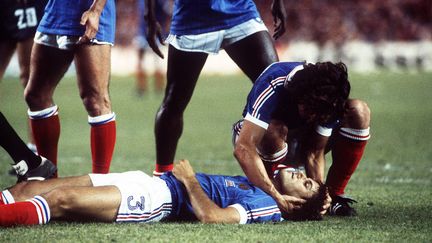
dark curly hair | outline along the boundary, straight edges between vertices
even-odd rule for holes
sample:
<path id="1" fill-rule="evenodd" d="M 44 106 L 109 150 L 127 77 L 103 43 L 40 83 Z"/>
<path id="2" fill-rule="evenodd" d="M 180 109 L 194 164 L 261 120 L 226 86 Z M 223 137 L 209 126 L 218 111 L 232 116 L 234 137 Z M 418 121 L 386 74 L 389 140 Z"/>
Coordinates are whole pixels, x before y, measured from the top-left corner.
<path id="1" fill-rule="evenodd" d="M 321 215 L 321 211 L 328 194 L 328 187 L 322 183 L 319 183 L 318 192 L 310 198 L 306 200 L 306 202 L 300 208 L 296 209 L 291 213 L 282 215 L 286 219 L 295 221 L 316 220 L 322 220 L 323 216 Z"/>
<path id="2" fill-rule="evenodd" d="M 348 98 L 350 91 L 350 85 L 348 78 L 347 68 L 345 64 L 341 62 L 336 63 L 326 62 L 313 64 L 304 64 L 304 69 L 299 71 L 293 76 L 292 80 L 287 83 L 286 87 L 291 96 L 298 104 L 302 104 L 308 113 L 316 115 L 311 122 L 320 123 L 325 123 L 343 115 L 345 102 Z"/>

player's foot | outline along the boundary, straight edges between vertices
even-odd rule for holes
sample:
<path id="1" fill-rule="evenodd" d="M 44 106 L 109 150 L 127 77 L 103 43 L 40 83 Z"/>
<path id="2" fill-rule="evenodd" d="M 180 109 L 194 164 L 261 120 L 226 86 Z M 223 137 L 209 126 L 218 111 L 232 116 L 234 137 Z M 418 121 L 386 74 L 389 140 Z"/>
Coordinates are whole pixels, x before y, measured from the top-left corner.
<path id="1" fill-rule="evenodd" d="M 18 181 L 18 182 L 32 180 L 43 180 L 48 179 L 54 176 L 54 175 L 57 171 L 57 167 L 49 160 L 43 157 L 41 157 L 42 160 L 40 165 L 37 167 L 33 169 L 29 170 L 27 165 L 25 161 L 21 161 L 15 165 L 11 166 L 15 169 L 17 175 Z"/>
<path id="2" fill-rule="evenodd" d="M 356 210 L 352 207 L 351 208 L 351 204 L 356 203 L 358 202 L 356 200 L 347 197 L 341 196 L 333 196 L 332 199 L 331 207 L 329 209 L 329 215 L 344 216 L 356 216 L 357 214 Z"/>

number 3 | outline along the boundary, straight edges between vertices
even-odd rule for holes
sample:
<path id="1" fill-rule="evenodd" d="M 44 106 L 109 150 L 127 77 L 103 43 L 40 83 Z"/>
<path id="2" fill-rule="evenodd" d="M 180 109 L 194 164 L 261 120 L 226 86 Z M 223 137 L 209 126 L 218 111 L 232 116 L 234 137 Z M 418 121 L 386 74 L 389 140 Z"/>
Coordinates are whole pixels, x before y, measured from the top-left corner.
<path id="1" fill-rule="evenodd" d="M 37 24 L 36 11 L 34 7 L 30 7 L 32 8 L 21 9 L 17 9 L 14 14 L 18 17 L 18 20 L 17 25 L 18 29 L 22 29 L 36 26 Z M 24 13 L 25 15 L 25 20 L 24 17 Z"/>

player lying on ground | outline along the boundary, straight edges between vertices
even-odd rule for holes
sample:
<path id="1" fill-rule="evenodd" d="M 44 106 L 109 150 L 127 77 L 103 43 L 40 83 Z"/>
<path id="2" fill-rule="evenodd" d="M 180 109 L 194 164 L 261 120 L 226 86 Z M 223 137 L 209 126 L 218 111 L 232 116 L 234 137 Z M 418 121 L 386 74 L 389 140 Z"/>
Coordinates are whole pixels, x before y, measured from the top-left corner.
<path id="1" fill-rule="evenodd" d="M 276 187 L 284 194 L 297 199 L 295 208 L 288 214 L 282 214 L 273 198 L 251 184 L 244 176 L 231 176 L 195 174 L 187 159 L 175 164 L 173 171 L 164 174 L 160 177 L 151 177 L 140 171 L 134 171 L 122 173 L 100 174 L 95 174 L 38 181 L 30 181 L 22 182 L 1 193 L 0 208 L 0 226 L 46 224 L 52 219 L 57 219 L 73 221 L 126 222 L 155 222 L 163 220 L 198 220 L 204 223 L 239 223 L 278 222 L 284 219 L 302 220 L 311 219 L 321 219 L 321 209 L 327 195 L 326 186 L 306 177 L 303 173 L 286 169 L 281 170 L 274 179 Z"/>

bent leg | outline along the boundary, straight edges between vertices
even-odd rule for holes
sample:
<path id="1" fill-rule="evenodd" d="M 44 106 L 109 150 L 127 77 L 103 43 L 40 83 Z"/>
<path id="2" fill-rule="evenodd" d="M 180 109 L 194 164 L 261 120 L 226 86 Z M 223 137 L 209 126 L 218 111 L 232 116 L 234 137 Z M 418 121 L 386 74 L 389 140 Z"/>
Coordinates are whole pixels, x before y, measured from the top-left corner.
<path id="1" fill-rule="evenodd" d="M 346 110 L 341 126 L 334 136 L 334 143 L 332 147 L 332 157 L 333 161 L 328 173 L 326 183 L 329 187 L 331 195 L 343 195 L 346 187 L 352 175 L 356 169 L 362 157 L 368 140 L 370 136 L 369 132 L 370 118 L 370 111 L 366 103 L 360 100 L 355 100 L 351 99 L 347 101 Z"/>
<path id="2" fill-rule="evenodd" d="M 167 85 L 165 92 L 165 96 L 156 116 L 155 130 L 156 144 L 156 172 L 160 172 L 167 171 L 162 167 L 167 166 L 166 169 L 169 170 L 174 160 L 177 145 L 183 129 L 183 113 L 191 98 L 198 78 L 207 58 L 208 54 L 199 52 L 188 52 L 177 50 L 170 44 L 168 54 Z"/>
<path id="3" fill-rule="evenodd" d="M 111 109 L 111 101 L 109 95 L 110 63 L 111 49 L 111 45 L 79 45 L 76 51 L 75 62 L 77 70 L 78 84 L 81 98 L 89 116 L 88 121 L 91 126 L 91 136 L 90 134 L 92 157 L 92 173 L 108 173 L 115 145 L 116 137 L 116 130 L 115 115 Z"/>
<path id="4" fill-rule="evenodd" d="M 266 31 L 260 31 L 249 36 L 224 48 L 228 54 L 232 59 L 249 78 L 254 82 L 264 70 L 266 68 L 271 64 L 279 60 L 274 44 L 268 32 Z"/>

